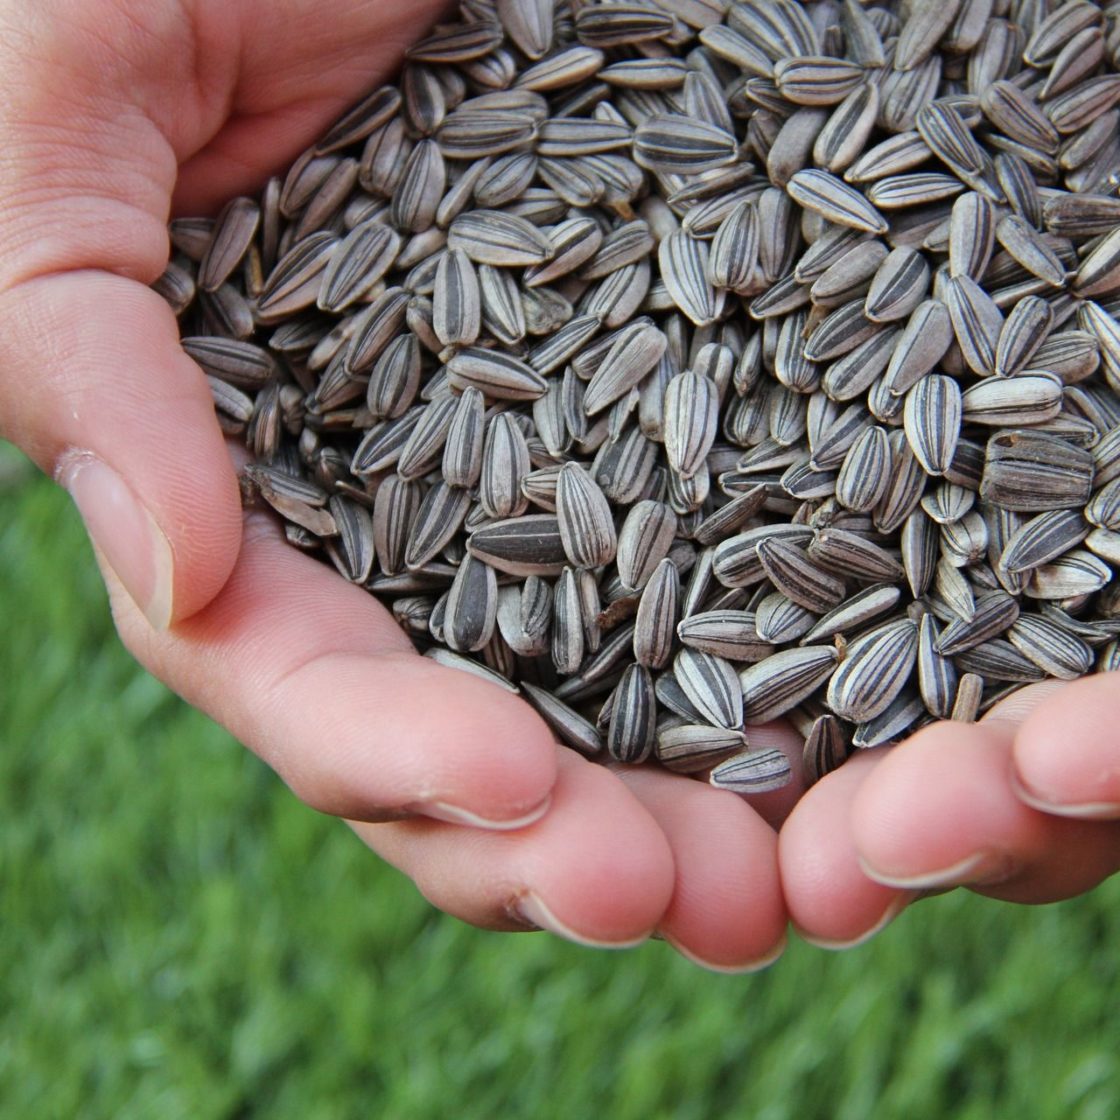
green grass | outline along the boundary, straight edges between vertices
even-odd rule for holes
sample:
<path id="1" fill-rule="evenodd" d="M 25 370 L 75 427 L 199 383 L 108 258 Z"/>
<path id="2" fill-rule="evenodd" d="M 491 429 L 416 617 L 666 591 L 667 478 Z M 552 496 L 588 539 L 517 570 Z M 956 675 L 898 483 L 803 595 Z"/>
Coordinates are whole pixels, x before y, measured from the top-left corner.
<path id="1" fill-rule="evenodd" d="M 840 956 L 794 943 L 780 964 L 760 976 L 733 978 L 703 974 L 655 942 L 627 955 L 588 952 L 542 937 L 481 933 L 433 911 L 402 877 L 377 862 L 343 826 L 304 809 L 260 763 L 136 667 L 118 644 L 81 526 L 66 498 L 43 479 L 28 479 L 0 446 L 0 1028 L 0 1116 L 32 1120 L 96 1118 L 492 1118 L 791 1118 L 944 1117 L 1114 1118 L 1120 1114 L 1119 882 L 1060 906 L 1025 911 L 958 893 L 921 903 L 872 944 Z"/>

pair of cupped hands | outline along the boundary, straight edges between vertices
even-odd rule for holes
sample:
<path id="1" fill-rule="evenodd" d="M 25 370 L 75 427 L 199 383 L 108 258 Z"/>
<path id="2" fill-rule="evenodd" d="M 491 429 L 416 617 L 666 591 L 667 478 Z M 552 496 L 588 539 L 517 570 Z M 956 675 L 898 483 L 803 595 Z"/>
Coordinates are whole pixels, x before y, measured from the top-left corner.
<path id="1" fill-rule="evenodd" d="M 370 848 L 408 875 L 435 905 L 478 926 L 507 930 L 540 927 L 585 944 L 620 947 L 657 935 L 699 964 L 728 971 L 760 967 L 781 953 L 789 926 L 814 943 L 838 948 L 865 940 L 922 894 L 961 885 L 1010 902 L 1044 902 L 1085 892 L 1120 867 L 1120 688 L 1107 676 L 1022 690 L 975 725 L 934 724 L 899 747 L 863 752 L 807 791 L 799 785 L 751 800 L 652 768 L 608 769 L 562 748 L 523 700 L 417 656 L 386 610 L 365 592 L 286 544 L 270 517 L 241 511 L 235 473 L 202 372 L 181 350 L 173 313 L 148 286 L 166 265 L 168 215 L 213 213 L 227 198 L 259 189 L 372 84 L 392 75 L 405 50 L 447 7 L 436 0 L 0 0 L 0 429 L 71 493 L 94 542 L 122 640 L 146 668 L 256 751 L 310 807 L 345 818 Z M 751 729 L 755 746 L 778 745 L 798 760 L 801 741 L 784 725 Z"/>

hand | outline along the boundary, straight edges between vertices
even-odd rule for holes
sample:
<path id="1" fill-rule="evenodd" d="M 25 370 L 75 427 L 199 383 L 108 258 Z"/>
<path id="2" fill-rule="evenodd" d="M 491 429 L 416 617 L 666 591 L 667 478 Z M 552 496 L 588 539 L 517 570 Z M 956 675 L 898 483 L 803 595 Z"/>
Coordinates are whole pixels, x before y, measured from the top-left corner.
<path id="1" fill-rule="evenodd" d="M 793 921 L 812 941 L 838 948 L 866 940 L 922 893 L 964 886 L 987 896 L 1022 903 L 1047 903 L 1086 892 L 1120 868 L 1120 688 L 1114 675 L 1104 674 L 1069 683 L 1045 682 L 1019 691 L 992 709 L 977 725 L 942 723 L 925 728 L 900 746 L 859 755 L 809 791 L 786 822 L 780 843 L 783 880 Z"/>
<path id="2" fill-rule="evenodd" d="M 759 964 L 781 951 L 785 925 L 772 827 L 740 798 L 660 772 L 613 772 L 556 747 L 544 725 L 522 701 L 416 656 L 388 614 L 370 597 L 284 543 L 273 521 L 258 513 L 242 518 L 236 481 L 202 373 L 179 347 L 175 318 L 148 285 L 165 267 L 168 213 L 212 213 L 225 198 L 257 189 L 398 62 L 406 43 L 424 33 L 443 6 L 434 0 L 370 0 L 364 2 L 217 0 L 154 4 L 141 0 L 0 0 L 0 405 L 0 429 L 71 492 L 95 544 L 123 641 L 146 667 L 256 750 L 308 805 L 350 819 L 366 843 L 409 874 L 435 904 L 476 924 L 505 929 L 542 925 L 584 942 L 619 945 L 659 932 L 688 955 L 717 968 Z"/>

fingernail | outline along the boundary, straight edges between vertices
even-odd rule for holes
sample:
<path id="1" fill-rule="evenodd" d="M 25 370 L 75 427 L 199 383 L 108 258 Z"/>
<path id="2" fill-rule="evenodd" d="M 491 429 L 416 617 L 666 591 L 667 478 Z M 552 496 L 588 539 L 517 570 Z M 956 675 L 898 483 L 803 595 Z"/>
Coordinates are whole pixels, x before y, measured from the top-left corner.
<path id="1" fill-rule="evenodd" d="M 431 801 L 404 806 L 408 811 L 447 823 L 492 831 L 512 831 L 529 826 L 542 818 L 547 813 L 552 800 L 548 796 L 544 801 L 525 814 L 516 818 L 504 819 L 489 818 L 443 801 Z"/>
<path id="2" fill-rule="evenodd" d="M 109 466 L 88 451 L 68 455 L 56 474 L 58 482 L 68 490 L 82 517 L 91 540 L 100 554 L 155 629 L 164 631 L 170 624 L 172 615 L 173 559 L 170 545 L 166 537 L 123 479 Z"/>
<path id="3" fill-rule="evenodd" d="M 992 851 L 979 851 L 950 866 L 927 872 L 909 875 L 886 872 L 871 866 L 861 859 L 861 867 L 868 877 L 885 886 L 901 889 L 918 891 L 949 886 L 971 886 L 992 884 L 1009 878 L 1013 871 L 1013 864 L 1009 857 L 1003 853 Z"/>
<path id="4" fill-rule="evenodd" d="M 783 954 L 787 946 L 787 938 L 784 934 L 777 946 L 765 956 L 738 965 L 725 965 L 709 961 L 691 951 L 670 937 L 661 934 L 660 939 L 666 941 L 678 953 L 692 963 L 708 971 L 730 975 L 749 974 L 763 970 L 775 963 Z"/>
<path id="5" fill-rule="evenodd" d="M 1086 802 L 1067 802 L 1053 795 L 1043 795 L 1026 786 L 1014 771 L 1012 777 L 1012 786 L 1019 799 L 1032 808 L 1051 815 L 1079 819 L 1111 820 L 1120 818 L 1120 804 L 1106 801 Z"/>
<path id="6" fill-rule="evenodd" d="M 605 949 L 622 949 L 631 948 L 644 943 L 650 935 L 644 934 L 636 938 L 619 941 L 603 941 L 578 932 L 561 922 L 536 893 L 528 892 L 519 897 L 514 904 L 514 910 L 517 917 L 533 926 L 581 946 Z"/>
<path id="7" fill-rule="evenodd" d="M 889 903 L 880 917 L 870 928 L 854 938 L 843 940 L 821 938 L 807 933 L 798 927 L 797 934 L 808 943 L 820 948 L 832 951 L 839 951 L 854 948 L 870 940 L 887 926 L 913 901 L 920 897 L 920 892 L 907 891 L 896 897 Z"/>

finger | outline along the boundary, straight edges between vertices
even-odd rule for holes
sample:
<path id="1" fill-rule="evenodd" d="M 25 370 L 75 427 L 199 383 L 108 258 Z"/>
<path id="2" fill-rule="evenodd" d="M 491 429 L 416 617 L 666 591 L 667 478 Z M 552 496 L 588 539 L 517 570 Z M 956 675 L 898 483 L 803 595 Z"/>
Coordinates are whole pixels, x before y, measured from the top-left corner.
<path id="1" fill-rule="evenodd" d="M 241 523 L 237 484 L 214 413 L 213 400 L 200 369 L 180 349 L 175 318 L 163 300 L 145 286 L 109 273 L 81 271 L 34 278 L 0 295 L 0 317 L 6 325 L 0 343 L 0 432 L 14 441 L 70 491 L 101 554 L 152 625 L 160 629 L 193 614 L 213 598 L 227 578 L 236 557 Z"/>
<path id="2" fill-rule="evenodd" d="M 305 802 L 325 812 L 357 819 L 380 819 L 416 812 L 440 819 L 496 828 L 515 827 L 543 813 L 555 775 L 554 742 L 543 722 L 520 698 L 476 677 L 442 667 L 417 655 L 390 615 L 369 593 L 339 578 L 335 570 L 287 545 L 271 515 L 250 513 L 234 573 L 217 597 L 201 612 L 168 632 L 154 632 L 108 572 L 117 625 L 127 646 L 148 669 L 227 728 L 271 765 Z"/>
<path id="3" fill-rule="evenodd" d="M 914 897 L 913 892 L 882 885 L 869 878 L 862 868 L 852 834 L 853 803 L 861 786 L 889 752 L 885 749 L 861 751 L 809 789 L 785 822 L 779 837 L 779 863 L 787 907 L 796 930 L 805 939 L 823 948 L 840 949 L 859 945 L 884 928 Z"/>
<path id="4" fill-rule="evenodd" d="M 517 832 L 480 832 L 422 821 L 354 826 L 359 836 L 377 853 L 408 875 L 429 900 L 441 909 L 475 925 L 502 930 L 544 929 L 578 943 L 601 947 L 621 947 L 645 940 L 661 919 L 672 898 L 674 886 L 673 854 L 657 823 L 612 772 L 563 748 L 557 748 L 557 779 L 548 813 L 536 823 Z"/>
<path id="5" fill-rule="evenodd" d="M 281 171 L 357 99 L 396 72 L 407 47 L 424 35 L 439 16 L 455 9 L 451 0 L 381 0 L 374 4 L 338 4 L 330 0 L 300 0 L 287 4 L 284 18 L 277 18 L 274 0 L 241 0 L 237 5 L 211 0 L 197 9 L 194 34 L 214 41 L 213 55 L 221 55 L 223 43 L 238 43 L 237 55 L 225 51 L 221 62 L 208 67 L 203 111 L 197 121 L 185 123 L 174 98 L 165 101 L 159 123 L 183 161 L 174 197 L 175 212 L 206 214 L 234 195 L 257 189 L 268 174 Z M 221 109 L 220 117 L 204 110 Z"/>
<path id="6" fill-rule="evenodd" d="M 616 772 L 622 782 L 647 809 L 666 837 L 674 859 L 675 877 L 672 897 L 658 927 L 659 933 L 685 956 L 708 969 L 733 972 L 754 971 L 775 961 L 785 948 L 786 915 L 777 868 L 777 834 L 739 795 L 714 789 L 703 783 L 647 767 L 619 768 Z"/>
<path id="7" fill-rule="evenodd" d="M 1022 799 L 1044 812 L 1089 819 L 1120 819 L 1120 680 L 1111 674 L 1102 674 L 1059 685 L 1038 698 L 1033 709 L 1025 717 L 1015 739 L 1013 759 L 1015 776 Z"/>
<path id="8" fill-rule="evenodd" d="M 976 725 L 941 723 L 924 729 L 888 756 L 862 786 L 852 803 L 851 824 L 854 841 L 867 872 L 880 882 L 902 888 L 921 889 L 966 885 L 993 897 L 1022 902 L 1046 902 L 1072 896 L 1091 888 L 1117 868 L 1120 857 L 1120 825 L 1063 819 L 1039 812 L 1023 803 L 1012 786 L 1012 754 L 1017 724 L 999 718 Z"/>

